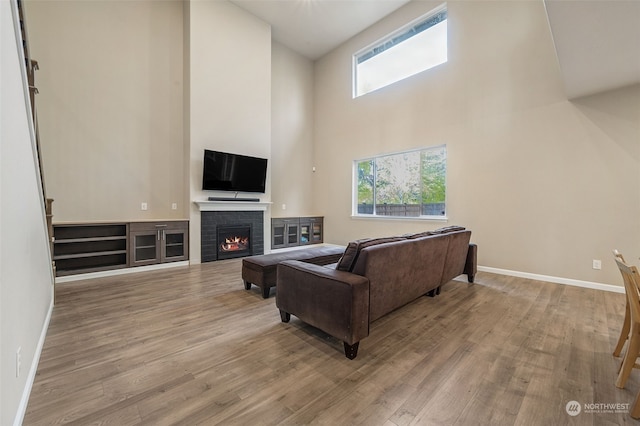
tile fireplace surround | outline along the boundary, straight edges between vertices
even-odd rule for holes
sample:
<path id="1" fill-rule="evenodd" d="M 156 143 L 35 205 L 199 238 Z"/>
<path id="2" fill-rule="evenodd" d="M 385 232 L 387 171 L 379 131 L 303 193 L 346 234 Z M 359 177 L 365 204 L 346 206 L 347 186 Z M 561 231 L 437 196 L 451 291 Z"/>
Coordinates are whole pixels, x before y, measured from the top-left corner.
<path id="1" fill-rule="evenodd" d="M 201 262 L 217 261 L 217 225 L 251 225 L 251 255 L 257 255 L 264 254 L 264 215 L 266 208 L 272 203 L 239 201 L 195 201 L 201 213 Z"/>

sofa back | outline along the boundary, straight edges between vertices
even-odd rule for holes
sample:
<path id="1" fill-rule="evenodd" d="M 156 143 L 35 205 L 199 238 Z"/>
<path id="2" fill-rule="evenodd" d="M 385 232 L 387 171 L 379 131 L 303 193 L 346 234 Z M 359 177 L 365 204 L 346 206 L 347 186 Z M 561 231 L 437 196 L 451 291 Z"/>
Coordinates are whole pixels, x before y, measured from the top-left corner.
<path id="1" fill-rule="evenodd" d="M 353 273 L 367 277 L 370 281 L 369 294 L 369 321 L 371 322 L 427 293 L 462 273 L 465 263 L 471 231 L 454 231 L 453 232 L 410 238 L 402 238 L 365 246 L 359 250 L 351 269 Z"/>
<path id="2" fill-rule="evenodd" d="M 397 241 L 405 240 L 407 237 L 402 236 L 398 237 L 367 238 L 353 241 L 348 244 L 344 252 L 336 265 L 336 269 L 348 272 L 352 272 L 361 250 L 367 247 Z"/>
<path id="3" fill-rule="evenodd" d="M 471 231 L 456 231 L 448 234 L 450 237 L 445 266 L 441 280 L 441 285 L 446 283 L 458 276 L 464 273 L 465 266 L 470 243 Z"/>

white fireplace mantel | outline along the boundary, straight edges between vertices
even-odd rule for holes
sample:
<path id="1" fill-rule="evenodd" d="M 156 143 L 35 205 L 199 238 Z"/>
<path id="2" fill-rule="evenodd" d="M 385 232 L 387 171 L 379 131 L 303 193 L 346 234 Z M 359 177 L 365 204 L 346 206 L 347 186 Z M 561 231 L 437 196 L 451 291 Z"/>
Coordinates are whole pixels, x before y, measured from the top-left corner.
<path id="1" fill-rule="evenodd" d="M 265 211 L 273 202 L 237 201 L 219 201 L 199 200 L 195 200 L 194 203 L 198 205 L 200 211 Z"/>

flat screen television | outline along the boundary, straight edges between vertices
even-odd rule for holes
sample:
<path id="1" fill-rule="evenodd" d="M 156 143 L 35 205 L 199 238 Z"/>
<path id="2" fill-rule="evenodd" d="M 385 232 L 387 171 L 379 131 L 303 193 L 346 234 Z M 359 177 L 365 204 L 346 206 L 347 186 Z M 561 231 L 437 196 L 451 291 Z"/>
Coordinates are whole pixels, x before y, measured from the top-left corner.
<path id="1" fill-rule="evenodd" d="M 203 178 L 203 190 L 218 190 L 242 192 L 248 192 L 265 193 L 267 165 L 267 159 L 204 149 L 204 155 Z"/>

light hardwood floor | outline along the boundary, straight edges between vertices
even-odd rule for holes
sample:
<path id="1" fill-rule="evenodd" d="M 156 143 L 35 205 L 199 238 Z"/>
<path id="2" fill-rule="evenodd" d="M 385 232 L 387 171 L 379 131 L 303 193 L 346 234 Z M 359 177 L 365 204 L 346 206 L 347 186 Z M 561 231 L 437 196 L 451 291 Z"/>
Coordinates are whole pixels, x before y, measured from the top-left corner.
<path id="1" fill-rule="evenodd" d="M 241 260 L 225 261 L 58 285 L 57 299 L 24 421 L 24 425 L 77 424 L 290 425 L 309 424 L 336 425 L 610 425 L 636 423 L 626 412 L 612 413 L 600 408 L 588 414 L 585 404 L 631 403 L 640 387 L 640 371 L 634 371 L 624 391 L 614 387 L 619 360 L 611 356 L 623 319 L 624 295 L 479 272 L 474 285 L 455 280 L 444 286 L 440 296 L 422 298 L 374 322 L 354 361 L 344 357 L 342 343 L 292 317 L 290 324 L 281 323 L 274 294 L 265 301 L 256 287 L 245 291 L 240 277 Z M 583 411 L 573 418 L 564 409 L 572 399 L 580 403 Z"/>

